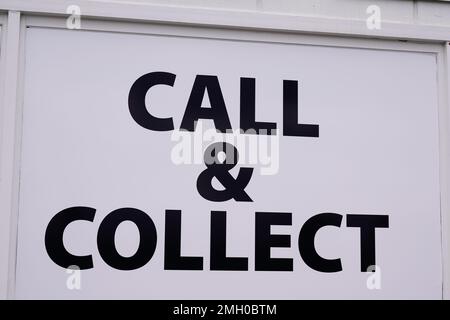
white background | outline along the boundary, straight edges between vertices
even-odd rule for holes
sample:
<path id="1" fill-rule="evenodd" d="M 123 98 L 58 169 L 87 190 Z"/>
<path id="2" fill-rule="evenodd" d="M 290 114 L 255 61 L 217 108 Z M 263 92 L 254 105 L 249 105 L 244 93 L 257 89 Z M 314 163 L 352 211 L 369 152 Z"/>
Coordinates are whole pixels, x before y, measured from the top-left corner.
<path id="1" fill-rule="evenodd" d="M 440 298 L 442 285 L 439 195 L 436 60 L 434 54 L 308 46 L 70 31 L 31 28 L 27 33 L 25 91 L 20 189 L 19 232 L 16 293 L 18 298 L 287 298 Z M 257 82 L 257 119 L 276 122 L 282 128 L 282 79 L 299 80 L 301 122 L 320 124 L 320 138 L 281 137 L 280 170 L 276 176 L 254 175 L 247 189 L 255 203 L 209 203 L 196 192 L 195 183 L 203 165 L 175 166 L 170 161 L 170 133 L 152 132 L 139 127 L 128 113 L 128 90 L 138 77 L 150 71 L 165 71 L 177 74 L 175 87 L 157 87 L 149 97 L 155 114 L 173 117 L 178 128 L 196 74 L 218 74 L 233 127 L 239 126 L 239 77 L 255 77 Z M 294 272 L 210 272 L 208 268 L 210 210 L 228 210 L 228 253 L 234 256 L 249 256 L 249 269 L 254 269 L 254 211 L 293 212 L 293 227 L 278 227 L 273 231 L 291 234 L 292 249 L 272 249 L 274 256 L 294 257 Z M 325 228 L 318 233 L 316 244 L 319 252 L 326 258 L 342 258 L 343 273 L 324 274 L 308 269 L 299 256 L 297 242 L 299 228 L 308 218 L 320 212 L 390 214 L 390 229 L 377 229 L 377 261 L 382 271 L 382 290 L 372 291 L 366 288 L 366 274 L 360 272 L 359 228 L 345 228 Z M 141 269 L 129 272 L 113 270 L 102 261 L 96 249 L 96 231 L 103 217 L 112 210 L 128 205 L 149 213 L 155 223 L 158 233 L 158 247 L 152 260 Z M 94 269 L 82 272 L 82 291 L 71 291 L 66 288 L 67 273 L 50 260 L 45 251 L 43 234 L 49 221 L 58 211 L 71 206 L 91 206 L 97 208 L 96 221 L 74 223 L 66 230 L 65 245 L 76 254 L 94 254 Z M 204 256 L 205 271 L 163 271 L 164 209 L 183 209 L 183 254 Z M 124 223 L 116 239 L 120 252 L 132 254 L 137 245 L 136 228 Z"/>

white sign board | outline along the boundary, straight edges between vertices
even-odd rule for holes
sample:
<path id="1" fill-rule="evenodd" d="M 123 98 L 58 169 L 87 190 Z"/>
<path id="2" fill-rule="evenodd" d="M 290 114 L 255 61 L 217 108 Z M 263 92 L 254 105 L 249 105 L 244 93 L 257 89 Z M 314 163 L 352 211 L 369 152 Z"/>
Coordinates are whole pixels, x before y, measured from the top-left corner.
<path id="1" fill-rule="evenodd" d="M 441 298 L 442 280 L 436 59 L 431 53 L 185 37 L 27 28 L 20 187 L 16 298 L 294 299 L 312 298 Z M 231 148 L 215 154 L 221 161 L 237 148 L 239 163 L 205 163 L 205 153 L 222 136 Z M 275 129 L 277 134 L 252 133 L 238 129 Z M 234 132 L 214 136 L 215 129 Z"/>

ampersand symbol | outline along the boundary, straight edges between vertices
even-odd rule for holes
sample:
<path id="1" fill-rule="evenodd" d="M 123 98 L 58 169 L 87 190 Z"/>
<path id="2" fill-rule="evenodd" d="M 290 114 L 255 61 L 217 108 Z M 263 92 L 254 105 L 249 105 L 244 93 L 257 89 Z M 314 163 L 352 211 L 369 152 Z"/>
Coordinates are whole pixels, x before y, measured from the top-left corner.
<path id="1" fill-rule="evenodd" d="M 197 189 L 201 196 L 210 201 L 221 202 L 229 200 L 252 202 L 253 201 L 244 190 L 248 184 L 252 176 L 253 168 L 240 168 L 238 175 L 235 179 L 229 171 L 234 167 L 235 167 L 238 161 L 238 150 L 231 144 L 223 142 L 219 142 L 211 145 L 207 148 L 204 154 L 204 160 L 207 167 L 199 176 L 197 180 Z M 215 189 L 212 184 L 212 180 L 214 177 L 223 185 L 224 189 L 220 190 Z M 219 154 L 225 153 L 225 159 L 222 161 L 219 160 Z"/>

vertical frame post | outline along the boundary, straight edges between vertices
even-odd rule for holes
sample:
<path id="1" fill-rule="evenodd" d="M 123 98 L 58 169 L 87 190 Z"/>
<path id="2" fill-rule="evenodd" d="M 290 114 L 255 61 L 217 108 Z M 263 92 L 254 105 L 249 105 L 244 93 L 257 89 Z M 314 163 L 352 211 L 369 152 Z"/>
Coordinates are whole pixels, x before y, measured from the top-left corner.
<path id="1" fill-rule="evenodd" d="M 3 37 L 1 54 L 2 62 L 1 66 L 2 88 L 1 94 L 0 123 L 1 136 L 0 147 L 0 256 L 0 299 L 5 299 L 11 297 L 10 293 L 14 284 L 10 271 L 12 261 L 15 261 L 15 253 L 11 252 L 11 247 L 16 244 L 11 242 L 12 238 L 12 230 L 15 230 L 16 215 L 15 211 L 18 194 L 14 186 L 17 182 L 16 175 L 17 162 L 16 155 L 17 122 L 19 114 L 17 106 L 18 92 L 19 61 L 20 45 L 21 16 L 19 11 L 9 11 L 6 26 L 2 31 Z"/>

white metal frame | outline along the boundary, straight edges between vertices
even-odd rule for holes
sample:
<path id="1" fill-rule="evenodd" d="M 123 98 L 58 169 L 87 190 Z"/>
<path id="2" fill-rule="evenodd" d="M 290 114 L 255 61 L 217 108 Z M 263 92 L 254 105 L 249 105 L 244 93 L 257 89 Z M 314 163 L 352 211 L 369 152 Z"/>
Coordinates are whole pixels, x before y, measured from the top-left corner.
<path id="1" fill-rule="evenodd" d="M 0 67 L 1 69 L 1 92 L 0 141 L 0 218 L 2 222 L 0 225 L 1 230 L 0 257 L 0 283 L 1 287 L 0 298 L 7 298 L 7 291 L 13 283 L 10 277 L 10 270 L 12 270 L 12 260 L 15 259 L 15 250 L 13 238 L 15 234 L 15 225 L 14 221 L 18 211 L 15 205 L 18 196 L 17 189 L 14 185 L 18 183 L 18 175 L 15 171 L 17 167 L 16 156 L 18 146 L 15 139 L 19 136 L 16 130 L 16 118 L 18 114 L 17 91 L 18 78 L 19 55 L 20 13 L 12 11 L 8 13 L 8 17 L 2 16 L 1 61 Z"/>
<path id="2" fill-rule="evenodd" d="M 106 19 L 191 25 L 201 25 L 211 27 L 248 29 L 283 32 L 299 32 L 342 35 L 348 35 L 354 37 L 372 37 L 435 41 L 440 42 L 445 40 L 450 41 L 450 28 L 444 26 L 418 25 L 390 22 L 384 22 L 381 30 L 369 30 L 366 26 L 366 16 L 364 11 L 360 17 L 349 19 L 275 13 L 234 9 L 190 7 L 151 4 L 142 2 L 128 2 L 95 0 L 41 0 L 37 1 L 23 0 L 2 0 L 1 9 L 20 11 L 24 14 L 64 15 L 67 8 L 71 5 L 78 5 L 82 10 L 82 14 L 85 18 Z"/>
<path id="3" fill-rule="evenodd" d="M 90 15 L 96 18 L 82 18 L 82 30 L 74 30 L 73 32 L 97 31 L 207 38 L 240 41 L 249 41 L 341 47 L 362 48 L 435 53 L 438 66 L 440 163 L 441 216 L 442 220 L 443 298 L 450 299 L 450 123 L 450 45 L 444 41 L 450 39 L 447 29 L 411 29 L 397 33 L 395 37 L 389 32 L 385 33 L 382 38 L 372 39 L 357 37 L 363 35 L 356 32 L 328 32 L 326 27 L 319 27 L 321 35 L 315 30 L 306 30 L 287 23 L 284 28 L 276 24 L 269 27 L 249 27 L 254 21 L 237 18 L 227 24 L 222 22 L 227 19 L 225 14 L 216 13 L 223 18 L 217 20 L 214 24 L 205 22 L 205 18 L 200 17 L 190 9 L 165 9 L 174 11 L 183 18 L 175 23 L 174 18 L 160 12 L 144 15 L 136 11 L 136 7 L 129 8 L 123 12 L 113 8 L 115 4 L 109 4 L 104 7 L 110 9 L 100 15 L 92 8 Z M 42 0 L 39 8 L 25 5 L 26 0 L 5 1 L 10 4 L 10 9 L 25 10 L 25 13 L 9 11 L 6 27 L 7 32 L 5 37 L 3 28 L 6 18 L 0 15 L 2 42 L 0 72 L 0 98 L 2 115 L 0 119 L 0 203 L 0 233 L 5 232 L 7 241 L 0 241 L 0 298 L 15 298 L 16 248 L 20 168 L 23 83 L 22 79 L 25 72 L 25 41 L 27 28 L 66 28 L 65 17 L 54 17 L 50 13 L 61 13 L 60 9 L 50 8 L 50 1 Z M 402 35 L 409 39 L 420 39 L 422 42 L 401 41 L 391 40 Z M 30 11 L 43 13 L 39 15 L 30 15 Z M 262 23 L 264 14 L 257 19 Z M 111 20 L 102 20 L 106 15 Z M 126 17 L 127 21 L 117 19 Z M 8 284 L 6 289 L 4 281 Z M 147 16 L 153 14 L 152 18 Z"/>
<path id="4" fill-rule="evenodd" d="M 442 230 L 443 260 L 443 299 L 450 299 L 450 41 L 443 44 L 445 54 L 440 56 L 442 57 L 439 70 L 440 94 L 440 108 L 441 112 L 439 116 L 441 125 L 440 130 L 440 148 L 441 176 L 441 208 Z"/>

